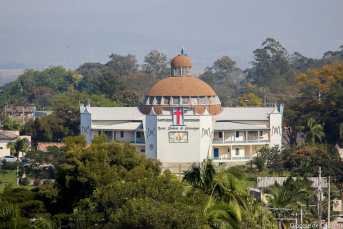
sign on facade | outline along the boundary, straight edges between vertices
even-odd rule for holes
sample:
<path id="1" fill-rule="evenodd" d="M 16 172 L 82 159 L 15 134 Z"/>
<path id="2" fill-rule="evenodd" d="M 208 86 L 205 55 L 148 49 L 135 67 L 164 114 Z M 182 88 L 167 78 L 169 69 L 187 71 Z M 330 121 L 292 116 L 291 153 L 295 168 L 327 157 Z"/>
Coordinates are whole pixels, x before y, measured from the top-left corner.
<path id="1" fill-rule="evenodd" d="M 335 199 L 334 201 L 333 199 L 333 211 L 342 211 L 342 200 Z"/>
<path id="2" fill-rule="evenodd" d="M 275 184 L 275 182 L 279 184 L 279 185 L 283 185 L 283 183 L 289 178 L 287 177 L 257 177 L 257 187 L 260 188 L 265 188 L 271 186 Z M 312 182 L 312 187 L 317 188 L 319 185 L 319 178 L 317 177 L 309 177 L 311 178 L 307 178 Z M 321 186 L 322 188 L 326 188 L 328 184 L 327 183 L 327 179 L 326 177 L 322 177 L 321 180 Z M 292 177 L 293 180 L 295 180 L 298 178 L 296 177 Z"/>

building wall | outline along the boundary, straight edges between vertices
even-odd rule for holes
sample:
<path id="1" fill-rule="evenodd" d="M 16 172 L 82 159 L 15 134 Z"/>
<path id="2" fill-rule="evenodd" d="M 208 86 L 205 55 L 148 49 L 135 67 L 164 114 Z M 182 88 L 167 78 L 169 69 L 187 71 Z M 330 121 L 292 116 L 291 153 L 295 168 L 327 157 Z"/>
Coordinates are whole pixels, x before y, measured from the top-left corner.
<path id="1" fill-rule="evenodd" d="M 147 115 L 146 118 L 146 153 L 147 157 L 153 158 L 157 158 L 157 116 L 155 115 Z"/>
<path id="2" fill-rule="evenodd" d="M 281 113 L 276 112 L 270 114 L 270 146 L 272 147 L 275 145 L 279 145 L 280 149 L 281 148 L 282 136 L 281 115 Z"/>
<path id="3" fill-rule="evenodd" d="M 7 148 L 7 146 L 8 140 L 0 140 L 0 157 L 1 157 L 5 156 L 10 155 L 10 149 Z"/>
<path id="4" fill-rule="evenodd" d="M 93 130 L 90 128 L 92 128 L 91 121 L 91 114 L 89 113 L 81 113 L 81 117 L 80 132 L 81 134 L 86 136 L 86 139 L 88 143 L 91 143 L 93 135 Z"/>

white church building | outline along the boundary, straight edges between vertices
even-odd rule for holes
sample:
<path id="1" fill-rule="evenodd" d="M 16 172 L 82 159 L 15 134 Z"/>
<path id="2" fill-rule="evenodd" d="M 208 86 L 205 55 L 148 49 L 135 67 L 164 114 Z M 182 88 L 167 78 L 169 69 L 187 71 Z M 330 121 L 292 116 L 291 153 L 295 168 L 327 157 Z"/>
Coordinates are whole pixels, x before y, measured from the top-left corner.
<path id="1" fill-rule="evenodd" d="M 89 103 L 85 106 L 80 105 L 81 121 L 81 134 L 85 135 L 89 143 L 93 140 L 95 135 L 106 134 L 109 141 L 129 141 L 136 146 L 139 153 L 144 153 L 149 157 L 158 159 L 164 163 L 184 163 L 201 162 L 208 157 L 217 162 L 240 162 L 247 161 L 254 157 L 259 149 L 266 144 L 270 146 L 279 145 L 281 148 L 282 134 L 282 124 L 283 106 L 265 107 L 222 107 L 218 97 L 211 87 L 201 80 L 191 76 L 192 62 L 186 55 L 180 54 L 173 59 L 171 65 L 171 76 L 156 83 L 145 96 L 141 107 L 91 107 Z"/>

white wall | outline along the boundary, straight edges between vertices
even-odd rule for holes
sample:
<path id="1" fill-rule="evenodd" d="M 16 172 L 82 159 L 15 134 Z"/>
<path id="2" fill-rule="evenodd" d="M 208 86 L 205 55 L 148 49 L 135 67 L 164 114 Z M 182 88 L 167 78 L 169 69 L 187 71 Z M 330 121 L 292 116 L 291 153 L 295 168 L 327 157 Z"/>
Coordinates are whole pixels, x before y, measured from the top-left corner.
<path id="1" fill-rule="evenodd" d="M 272 147 L 275 145 L 279 145 L 280 149 L 281 148 L 282 136 L 281 115 L 281 113 L 277 113 L 279 112 L 275 113 L 271 113 L 270 116 L 270 146 Z"/>
<path id="2" fill-rule="evenodd" d="M 147 115 L 146 118 L 146 145 L 145 150 L 146 148 L 146 153 L 147 157 L 153 158 L 157 158 L 157 116 L 155 115 Z"/>
<path id="3" fill-rule="evenodd" d="M 92 133 L 93 135 L 91 128 L 92 127 L 91 122 L 91 114 L 89 113 L 81 113 L 81 117 L 80 132 L 81 134 L 86 136 L 86 139 L 88 143 L 91 143 L 92 139 Z"/>

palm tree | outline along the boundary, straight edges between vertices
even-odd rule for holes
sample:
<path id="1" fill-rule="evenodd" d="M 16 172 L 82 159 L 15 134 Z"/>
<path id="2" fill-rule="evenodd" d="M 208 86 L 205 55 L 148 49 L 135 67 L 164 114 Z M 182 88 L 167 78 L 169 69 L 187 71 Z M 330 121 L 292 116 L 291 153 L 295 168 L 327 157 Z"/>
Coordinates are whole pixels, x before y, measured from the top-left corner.
<path id="1" fill-rule="evenodd" d="M 298 176 L 297 180 L 293 180 L 290 176 L 282 185 L 276 183 L 272 186 L 271 186 L 266 189 L 268 204 L 275 208 L 289 208 L 291 207 L 296 208 L 302 204 L 307 204 L 312 201 L 316 198 L 314 194 L 313 189 L 311 186 L 311 182 L 305 178 L 302 181 Z M 277 211 L 278 217 L 279 218 L 281 212 Z M 281 228 L 281 224 L 279 220 L 279 228 Z"/>
<path id="2" fill-rule="evenodd" d="M 316 137 L 320 140 L 323 138 L 321 137 L 325 137 L 325 134 L 323 130 L 323 126 L 320 124 L 315 124 L 315 120 L 311 117 L 308 121 L 306 127 L 302 126 L 297 127 L 300 131 L 305 133 L 304 137 L 302 141 L 302 144 L 305 144 L 305 142 L 311 142 L 315 141 L 315 137 Z"/>
<path id="3" fill-rule="evenodd" d="M 242 196 L 248 194 L 248 191 L 243 182 L 244 178 L 242 174 L 233 168 L 216 167 L 210 158 L 207 160 L 202 167 L 198 164 L 194 163 L 189 170 L 184 173 L 183 182 L 187 182 L 191 184 L 194 189 L 198 189 L 204 192 L 209 198 L 203 207 L 204 215 L 208 216 L 209 222 L 216 222 L 215 225 L 223 224 L 224 225 L 232 223 L 230 228 L 236 228 L 236 224 L 241 220 L 241 216 L 246 210 L 245 202 L 243 201 Z M 218 215 L 218 220 L 214 221 L 214 220 Z M 225 221 L 226 223 L 220 221 L 220 219 Z M 214 212 L 210 214 L 211 210 Z"/>
<path id="4" fill-rule="evenodd" d="M 16 141 L 16 143 L 12 142 L 10 142 L 7 144 L 7 148 L 10 148 L 12 151 L 12 155 L 16 155 L 17 157 L 17 186 L 19 186 L 19 153 L 22 152 L 27 152 L 29 145 L 28 147 L 28 142 L 29 142 L 27 138 L 20 139 L 22 138 L 18 137 Z"/>
<path id="5" fill-rule="evenodd" d="M 220 200 L 229 201 L 233 201 L 238 203 L 242 206 L 244 206 L 244 201 L 240 198 L 241 194 L 248 194 L 248 191 L 243 181 L 245 177 L 239 172 L 233 168 L 216 167 L 211 159 L 207 159 L 202 168 L 201 168 L 200 164 L 194 163 L 189 170 L 184 173 L 183 181 L 186 181 L 191 184 L 194 188 L 202 190 L 205 194 L 213 196 L 213 195 L 218 196 Z"/>
<path id="6" fill-rule="evenodd" d="M 216 202 L 212 196 L 208 196 L 203 202 L 202 211 L 204 217 L 206 218 L 209 228 L 221 228 L 236 229 L 240 228 L 240 222 L 242 218 L 240 214 L 239 206 L 225 203 L 216 203 Z"/>

